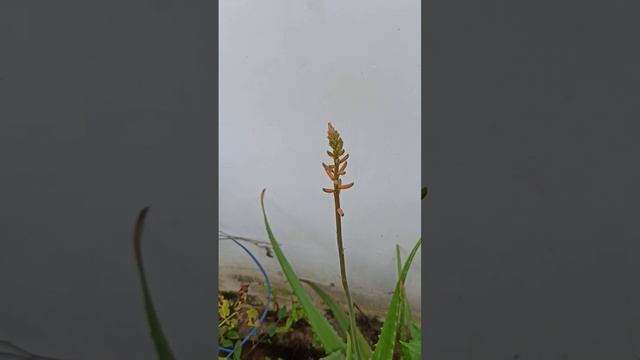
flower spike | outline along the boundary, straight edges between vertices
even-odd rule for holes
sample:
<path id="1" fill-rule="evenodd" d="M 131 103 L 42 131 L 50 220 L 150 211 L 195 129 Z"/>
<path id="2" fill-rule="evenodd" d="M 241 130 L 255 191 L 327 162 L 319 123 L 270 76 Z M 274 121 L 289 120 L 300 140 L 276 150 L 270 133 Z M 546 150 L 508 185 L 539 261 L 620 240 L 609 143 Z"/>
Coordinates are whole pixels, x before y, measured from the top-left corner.
<path id="1" fill-rule="evenodd" d="M 345 190 L 353 186 L 353 183 L 343 185 L 340 177 L 346 174 L 347 160 L 349 158 L 349 154 L 345 154 L 344 144 L 343 140 L 338 132 L 331 123 L 328 123 L 328 128 L 327 137 L 329 141 L 330 150 L 326 154 L 333 160 L 333 164 L 329 165 L 322 163 L 324 169 L 329 178 L 332 182 L 334 186 L 333 191 L 329 192 L 324 189 L 322 190 L 328 193 L 335 193 L 335 196 L 341 190 Z"/>
<path id="2" fill-rule="evenodd" d="M 356 321 L 352 297 L 348 285 L 346 271 L 346 266 L 344 256 L 344 248 L 342 238 L 342 219 L 344 212 L 340 205 L 340 192 L 352 187 L 354 183 L 342 184 L 341 176 L 345 175 L 349 154 L 345 154 L 344 143 L 338 132 L 329 122 L 327 136 L 331 150 L 326 152 L 333 161 L 333 165 L 322 164 L 333 183 L 333 189 L 323 188 L 324 193 L 332 193 L 334 198 L 336 229 L 336 237 L 339 257 L 342 282 L 348 304 L 349 326 L 348 330 L 352 340 L 356 338 Z M 355 358 L 362 359 L 361 353 L 359 347 L 358 342 L 354 340 L 354 348 Z"/>

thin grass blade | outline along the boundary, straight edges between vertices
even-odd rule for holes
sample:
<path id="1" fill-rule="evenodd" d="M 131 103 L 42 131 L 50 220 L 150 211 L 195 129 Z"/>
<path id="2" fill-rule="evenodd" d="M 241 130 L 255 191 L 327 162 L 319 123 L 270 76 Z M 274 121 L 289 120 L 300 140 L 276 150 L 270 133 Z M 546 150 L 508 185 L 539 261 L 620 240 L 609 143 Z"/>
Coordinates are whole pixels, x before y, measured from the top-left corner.
<path id="1" fill-rule="evenodd" d="M 406 294 L 403 287 L 401 299 L 400 312 L 399 337 L 397 338 L 401 341 L 408 341 L 409 339 L 407 326 L 408 322 L 408 308 L 406 298 Z M 402 270 L 402 265 L 400 251 L 400 246 L 396 244 L 396 260 L 398 275 L 398 279 L 399 281 L 401 276 Z M 403 359 L 409 359 L 410 354 L 408 352 L 404 347 L 400 346 L 399 347 Z"/>
<path id="2" fill-rule="evenodd" d="M 133 241 L 136 264 L 143 292 L 144 301 L 144 305 L 151 337 L 154 343 L 159 360 L 175 360 L 174 356 L 169 344 L 164 334 L 158 317 L 155 309 L 147 282 L 144 268 L 141 244 L 144 222 L 149 209 L 147 206 L 139 212 L 134 231 Z"/>

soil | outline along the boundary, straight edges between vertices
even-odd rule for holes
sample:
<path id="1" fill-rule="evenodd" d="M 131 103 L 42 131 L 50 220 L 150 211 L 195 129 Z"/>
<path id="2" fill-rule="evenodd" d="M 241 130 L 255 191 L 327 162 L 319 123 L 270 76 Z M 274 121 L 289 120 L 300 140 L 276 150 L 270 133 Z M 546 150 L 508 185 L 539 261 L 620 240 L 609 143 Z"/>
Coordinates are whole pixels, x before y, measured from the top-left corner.
<path id="1" fill-rule="evenodd" d="M 285 360 L 314 360 L 322 358 L 326 355 L 323 349 L 313 345 L 313 333 L 311 327 L 303 319 L 293 325 L 291 331 L 284 334 L 279 334 L 270 339 L 265 334 L 260 332 L 244 345 L 242 352 L 241 359 L 246 360 L 263 360 L 268 357 L 274 360 L 279 358 Z M 376 343 L 382 325 L 380 319 L 360 313 L 356 317 L 359 328 L 371 346 Z M 263 326 L 265 329 L 276 320 L 277 316 L 275 311 L 270 311 L 265 319 Z M 335 325 L 335 321 L 331 317 L 329 312 L 326 317 Z M 225 357 L 221 352 L 221 356 Z"/>
<path id="2" fill-rule="evenodd" d="M 271 337 L 267 334 L 268 330 L 278 324 L 282 326 L 282 321 L 279 322 L 277 313 L 280 306 L 278 301 L 274 301 L 263 323 L 249 341 L 244 344 L 241 354 L 241 360 L 263 360 L 267 358 L 274 360 L 313 360 L 320 359 L 327 355 L 317 342 L 314 342 L 314 334 L 309 324 L 304 320 L 297 321 L 286 333 L 276 334 Z M 377 316 L 367 314 L 355 303 L 357 326 L 372 348 L 377 341 L 383 322 Z M 260 308 L 264 306 L 261 300 L 247 293 L 245 302 L 256 308 Z M 234 302 L 238 297 L 238 293 L 233 291 L 221 291 L 220 294 L 225 298 Z M 325 310 L 325 316 L 339 334 L 339 327 L 329 310 Z M 280 294 L 285 302 L 281 305 L 288 307 L 293 303 L 294 299 L 289 295 Z M 226 354 L 221 352 L 219 355 L 224 358 Z M 398 358 L 399 354 L 395 354 L 394 359 Z M 245 334 L 248 329 L 240 332 Z M 286 302 L 287 297 L 292 302 Z"/>

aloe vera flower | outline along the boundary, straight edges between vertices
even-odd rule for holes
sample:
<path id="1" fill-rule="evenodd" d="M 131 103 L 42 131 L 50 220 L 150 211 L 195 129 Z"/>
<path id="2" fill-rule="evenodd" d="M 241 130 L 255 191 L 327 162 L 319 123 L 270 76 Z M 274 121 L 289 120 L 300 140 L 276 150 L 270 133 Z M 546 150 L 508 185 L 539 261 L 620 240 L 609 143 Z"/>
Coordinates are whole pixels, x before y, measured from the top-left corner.
<path id="1" fill-rule="evenodd" d="M 332 149 L 326 152 L 333 161 L 333 164 L 328 165 L 323 162 L 322 165 L 327 175 L 333 184 L 333 188 L 323 188 L 323 191 L 327 193 L 338 193 L 342 190 L 350 189 L 355 183 L 351 182 L 343 185 L 341 177 L 346 174 L 347 160 L 349 158 L 349 154 L 345 154 L 345 151 L 343 147 L 343 141 L 338 132 L 332 125 L 331 123 L 328 123 L 328 137 L 330 149 Z M 344 215 L 344 211 L 339 207 L 335 210 L 342 216 Z"/>

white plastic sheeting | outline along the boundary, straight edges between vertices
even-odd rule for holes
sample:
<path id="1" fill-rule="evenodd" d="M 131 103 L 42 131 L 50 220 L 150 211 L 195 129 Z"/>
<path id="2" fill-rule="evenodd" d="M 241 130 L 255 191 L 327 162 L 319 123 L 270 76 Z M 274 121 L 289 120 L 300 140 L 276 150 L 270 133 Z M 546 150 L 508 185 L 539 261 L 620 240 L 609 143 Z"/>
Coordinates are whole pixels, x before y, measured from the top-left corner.
<path id="1" fill-rule="evenodd" d="M 420 1 L 251 1 L 225 0 L 220 2 L 220 20 L 219 227 L 228 233 L 267 241 L 259 205 L 259 195 L 262 188 L 267 188 L 266 207 L 274 232 L 287 256 L 299 275 L 327 284 L 340 284 L 336 245 L 332 195 L 321 192 L 321 188 L 331 186 L 320 164 L 328 161 L 326 131 L 329 120 L 341 134 L 350 157 L 345 182 L 355 181 L 354 187 L 342 193 L 343 225 L 349 280 L 354 292 L 373 301 L 386 301 L 396 282 L 395 244 L 399 244 L 404 259 L 420 235 Z M 234 266 L 253 266 L 245 254 L 231 242 L 220 242 L 220 273 Z M 418 255 L 409 276 L 407 290 L 412 306 L 417 309 L 420 303 L 420 259 Z M 265 256 L 262 250 L 251 246 L 272 275 L 280 271 L 278 262 Z"/>

